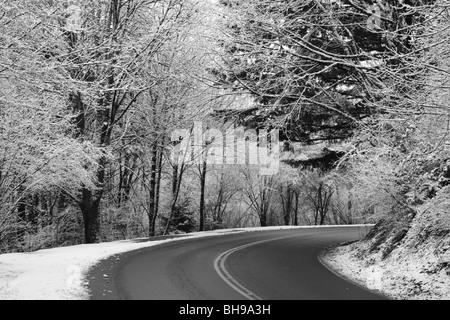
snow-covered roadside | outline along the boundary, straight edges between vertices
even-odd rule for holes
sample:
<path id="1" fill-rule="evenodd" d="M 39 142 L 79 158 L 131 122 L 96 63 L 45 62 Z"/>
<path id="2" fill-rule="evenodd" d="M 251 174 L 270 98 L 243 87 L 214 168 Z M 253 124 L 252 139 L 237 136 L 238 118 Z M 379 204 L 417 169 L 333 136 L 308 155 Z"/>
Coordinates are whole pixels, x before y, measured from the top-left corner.
<path id="1" fill-rule="evenodd" d="M 380 291 L 393 299 L 410 300 L 450 300 L 450 213 L 449 186 L 438 193 L 436 197 L 413 210 L 403 208 L 395 212 L 388 213 L 372 230 L 369 236 L 362 241 L 338 247 L 322 257 L 322 261 L 326 263 L 330 268 L 365 287 Z"/>
<path id="2" fill-rule="evenodd" d="M 376 255 L 368 256 L 363 253 L 367 244 L 356 243 L 350 245 L 342 246 L 330 251 L 321 258 L 321 261 L 338 274 L 361 286 L 380 293 L 392 299 L 401 300 L 450 300 L 450 276 L 447 269 L 443 269 L 435 273 L 430 266 L 427 271 L 427 267 L 437 263 L 439 258 L 434 255 L 431 251 L 422 250 L 414 253 L 406 250 L 399 250 L 387 259 L 383 260 Z"/>
<path id="3" fill-rule="evenodd" d="M 90 268 L 102 260 L 114 255 L 139 249 L 158 245 L 172 241 L 181 241 L 187 239 L 225 235 L 231 233 L 288 229 L 315 228 L 313 227 L 267 227 L 266 228 L 232 229 L 195 233 L 182 237 L 149 242 L 131 240 L 89 245 L 83 245 L 42 250 L 31 253 L 20 253 L 0 255 L 0 300 L 79 300 L 88 299 L 89 294 L 85 286 L 85 276 Z"/>

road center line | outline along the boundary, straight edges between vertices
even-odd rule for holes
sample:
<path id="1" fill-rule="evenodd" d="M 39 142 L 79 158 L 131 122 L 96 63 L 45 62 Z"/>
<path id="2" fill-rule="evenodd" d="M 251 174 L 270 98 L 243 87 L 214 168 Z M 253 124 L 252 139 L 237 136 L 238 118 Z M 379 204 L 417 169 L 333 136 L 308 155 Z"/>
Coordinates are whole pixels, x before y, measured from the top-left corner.
<path id="1" fill-rule="evenodd" d="M 291 237 L 281 237 L 279 238 L 259 241 L 240 246 L 226 251 L 218 256 L 214 262 L 214 267 L 219 276 L 231 287 L 246 298 L 250 300 L 264 300 L 253 292 L 238 282 L 230 273 L 226 268 L 225 263 L 228 257 L 232 254 L 238 251 L 254 246 L 264 243 L 284 239 Z"/>

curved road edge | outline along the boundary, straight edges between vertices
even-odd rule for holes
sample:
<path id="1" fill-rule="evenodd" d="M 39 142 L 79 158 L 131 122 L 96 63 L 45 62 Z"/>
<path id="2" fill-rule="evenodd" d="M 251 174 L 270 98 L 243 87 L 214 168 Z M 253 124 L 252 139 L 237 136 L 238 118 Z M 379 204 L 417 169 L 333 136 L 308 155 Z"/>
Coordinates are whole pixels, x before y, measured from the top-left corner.
<path id="1" fill-rule="evenodd" d="M 326 256 L 333 250 L 341 246 L 349 245 L 358 241 L 354 241 L 350 243 L 342 243 L 325 249 L 321 252 L 317 258 L 322 265 L 336 276 L 360 288 L 373 293 L 379 295 L 383 297 L 387 300 L 395 300 L 382 291 L 368 287 L 367 284 L 357 280 L 349 277 L 340 272 L 336 269 L 327 261 Z"/>

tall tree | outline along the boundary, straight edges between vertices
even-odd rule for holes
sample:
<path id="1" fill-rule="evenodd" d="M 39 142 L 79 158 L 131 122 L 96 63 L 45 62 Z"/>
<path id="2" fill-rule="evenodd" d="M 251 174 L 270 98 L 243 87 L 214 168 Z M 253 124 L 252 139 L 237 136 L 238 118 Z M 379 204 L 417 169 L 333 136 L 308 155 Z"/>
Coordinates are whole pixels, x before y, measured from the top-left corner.
<path id="1" fill-rule="evenodd" d="M 98 169 L 98 162 L 102 155 L 101 150 L 91 142 L 76 140 L 71 117 L 67 112 L 67 94 L 72 88 L 71 78 L 61 69 L 61 61 L 55 64 L 54 55 L 58 54 L 57 46 L 63 44 L 59 41 L 60 29 L 53 24 L 56 14 L 47 10 L 46 4 L 26 1 L 12 1 L 2 3 L 0 10 L 0 26 L 2 33 L 0 51 L 0 162 L 0 221 L 14 221 L 14 213 L 18 214 L 19 223 L 21 230 L 28 230 L 27 223 L 36 224 L 36 204 L 47 202 L 39 194 L 59 194 L 64 193 L 74 195 L 79 188 L 95 189 L 96 179 L 93 174 Z"/>
<path id="2" fill-rule="evenodd" d="M 155 84 L 150 80 L 142 78 L 143 71 L 152 63 L 157 63 L 157 53 L 161 51 L 166 43 L 186 20 L 188 13 L 185 9 L 186 1 L 182 0 L 168 1 L 156 1 L 134 0 L 128 1 L 110 0 L 98 2 L 94 5 L 87 1 L 81 1 L 75 12 L 60 22 L 66 41 L 66 46 L 61 48 L 64 54 L 57 54 L 53 59 L 66 64 L 68 73 L 76 85 L 69 98 L 72 103 L 72 107 L 80 139 L 94 141 L 98 146 L 107 150 L 115 139 L 114 130 L 129 110 L 135 106 L 140 96 Z M 99 224 L 100 206 L 107 180 L 106 167 L 109 161 L 106 155 L 99 159 L 97 175 L 97 188 L 94 190 L 83 188 L 79 203 L 84 219 L 86 243 L 90 243 L 99 241 Z"/>

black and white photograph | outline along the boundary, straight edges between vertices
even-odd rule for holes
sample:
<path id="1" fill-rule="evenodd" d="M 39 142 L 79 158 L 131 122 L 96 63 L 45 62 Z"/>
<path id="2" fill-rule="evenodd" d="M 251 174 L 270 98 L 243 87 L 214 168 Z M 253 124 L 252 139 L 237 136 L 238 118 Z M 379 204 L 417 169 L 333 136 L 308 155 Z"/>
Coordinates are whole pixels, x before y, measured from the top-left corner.
<path id="1" fill-rule="evenodd" d="M 450 0 L 0 0 L 0 300 L 114 300 L 165 301 L 150 306 L 164 311 L 168 317 L 225 318 L 232 316 L 281 317 L 281 311 L 294 313 L 298 305 L 286 301 L 339 300 L 450 300 Z"/>

